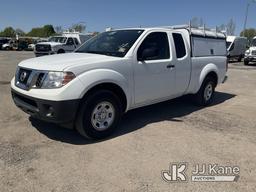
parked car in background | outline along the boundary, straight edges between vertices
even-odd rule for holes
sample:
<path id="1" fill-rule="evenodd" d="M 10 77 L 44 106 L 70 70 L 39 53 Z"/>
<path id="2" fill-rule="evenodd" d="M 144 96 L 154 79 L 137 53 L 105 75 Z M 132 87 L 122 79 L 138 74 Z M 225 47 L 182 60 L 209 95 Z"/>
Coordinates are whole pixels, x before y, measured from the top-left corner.
<path id="1" fill-rule="evenodd" d="M 227 57 L 230 59 L 235 59 L 239 62 L 241 62 L 242 58 L 244 58 L 244 55 L 247 48 L 248 42 L 247 38 L 243 37 L 233 36 L 227 36 L 227 40 L 226 38 L 227 44 Z"/>
<path id="2" fill-rule="evenodd" d="M 28 49 L 29 51 L 33 51 L 35 47 L 35 44 L 33 43 L 28 45 Z"/>
<path id="3" fill-rule="evenodd" d="M 17 51 L 21 51 L 28 50 L 28 42 L 25 40 L 18 40 L 16 45 L 16 49 Z"/>
<path id="4" fill-rule="evenodd" d="M 244 65 L 247 65 L 251 62 L 256 62 L 256 37 L 254 37 L 252 41 L 248 50 L 246 50 L 245 55 L 244 61 Z"/>
<path id="5" fill-rule="evenodd" d="M 92 34 L 82 34 L 78 32 L 65 32 L 60 36 L 54 36 L 49 38 L 48 42 L 37 43 L 35 46 L 34 52 L 37 57 L 39 56 L 57 54 L 66 53 L 74 51 L 77 48 L 83 43 L 89 39 L 94 35 Z"/>
<path id="6" fill-rule="evenodd" d="M 10 39 L 12 40 L 10 40 L 6 43 L 2 45 L 2 50 L 13 50 L 15 48 L 16 40 Z"/>
<path id="7" fill-rule="evenodd" d="M 2 49 L 2 45 L 3 45 L 9 42 L 11 40 L 8 38 L 0 38 L 0 51 Z"/>
<path id="8" fill-rule="evenodd" d="M 100 139 L 109 136 L 117 127 L 123 113 L 133 109 L 172 99 L 184 95 L 193 94 L 197 105 L 207 106 L 213 101 L 215 89 L 218 84 L 225 82 L 227 69 L 226 44 L 226 36 L 222 33 L 196 29 L 186 26 L 174 27 L 144 28 L 123 29 L 104 32 L 90 39 L 72 53 L 48 56 L 26 60 L 18 64 L 16 75 L 11 81 L 12 95 L 15 104 L 24 111 L 34 117 L 46 121 L 52 122 L 66 126 L 74 125 L 80 134 L 86 137 Z"/>
<path id="9" fill-rule="evenodd" d="M 48 40 L 49 39 L 44 39 L 40 38 L 40 39 L 33 40 L 33 42 L 28 44 L 28 49 L 26 50 L 33 51 L 34 51 L 36 43 L 37 44 L 38 43 L 47 42 Z"/>

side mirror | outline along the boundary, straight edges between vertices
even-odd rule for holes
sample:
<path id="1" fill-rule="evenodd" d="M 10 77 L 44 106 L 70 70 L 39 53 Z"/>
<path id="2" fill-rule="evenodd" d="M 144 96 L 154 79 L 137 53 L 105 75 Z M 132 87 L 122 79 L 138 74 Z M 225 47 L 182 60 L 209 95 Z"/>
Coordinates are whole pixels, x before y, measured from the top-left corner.
<path id="1" fill-rule="evenodd" d="M 158 49 L 154 48 L 146 48 L 148 49 L 144 49 L 142 52 L 142 54 L 140 60 L 141 61 L 150 60 L 156 58 L 159 54 L 159 53 Z"/>

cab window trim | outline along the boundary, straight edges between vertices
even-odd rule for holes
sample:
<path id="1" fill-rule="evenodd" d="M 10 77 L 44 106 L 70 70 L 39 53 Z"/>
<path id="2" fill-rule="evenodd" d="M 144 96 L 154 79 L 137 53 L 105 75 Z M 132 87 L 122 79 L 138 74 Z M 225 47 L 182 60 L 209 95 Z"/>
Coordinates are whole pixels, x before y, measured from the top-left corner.
<path id="1" fill-rule="evenodd" d="M 164 33 L 166 35 L 167 39 L 168 46 L 169 50 L 169 57 L 167 58 L 161 59 L 157 59 L 159 58 L 152 60 L 145 60 L 146 62 L 151 63 L 159 61 L 159 62 L 164 61 L 170 61 L 172 58 L 172 52 L 171 39 L 169 35 L 169 32 L 167 31 L 152 31 L 150 32 L 145 34 L 138 45 L 136 51 L 136 60 L 139 61 L 138 58 L 138 52 L 141 46 L 148 36 L 154 33 Z"/>

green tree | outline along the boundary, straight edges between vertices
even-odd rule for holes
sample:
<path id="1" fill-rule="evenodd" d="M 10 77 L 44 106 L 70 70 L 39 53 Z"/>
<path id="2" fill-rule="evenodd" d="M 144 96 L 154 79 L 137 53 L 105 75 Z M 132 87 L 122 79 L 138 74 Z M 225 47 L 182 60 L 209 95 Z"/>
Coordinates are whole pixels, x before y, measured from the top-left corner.
<path id="1" fill-rule="evenodd" d="M 0 36 L 5 37 L 15 37 L 16 35 L 16 34 L 15 30 L 11 27 L 6 27 L 0 34 Z"/>
<path id="2" fill-rule="evenodd" d="M 52 25 L 46 25 L 40 28 L 32 28 L 32 29 L 28 34 L 27 32 L 27 36 L 36 37 L 48 37 L 53 35 L 56 34 L 54 29 Z"/>
<path id="3" fill-rule="evenodd" d="M 43 28 L 43 35 L 46 37 L 48 37 L 54 34 L 56 34 L 56 33 L 53 26 L 51 25 L 45 25 Z"/>
<path id="4" fill-rule="evenodd" d="M 241 32 L 240 35 L 240 36 L 244 36 L 248 38 L 249 41 L 251 41 L 254 36 L 255 38 L 256 34 L 256 29 L 252 28 L 248 29 L 246 29 L 246 30 Z"/>

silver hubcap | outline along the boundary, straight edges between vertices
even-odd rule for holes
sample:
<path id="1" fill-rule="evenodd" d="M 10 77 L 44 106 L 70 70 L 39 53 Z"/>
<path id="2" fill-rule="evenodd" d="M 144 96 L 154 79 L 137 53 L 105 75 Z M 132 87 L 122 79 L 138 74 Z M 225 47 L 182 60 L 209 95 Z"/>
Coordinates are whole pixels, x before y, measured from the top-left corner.
<path id="1" fill-rule="evenodd" d="M 213 87 L 211 83 L 209 83 L 206 87 L 204 91 L 204 98 L 207 102 L 212 96 L 213 92 Z"/>
<path id="2" fill-rule="evenodd" d="M 114 108 L 112 104 L 108 102 L 102 102 L 97 105 L 96 106 L 93 111 L 92 114 L 91 118 L 91 122 L 93 126 L 96 130 L 101 131 L 108 129 L 112 124 L 114 120 L 115 116 L 115 112 Z"/>

